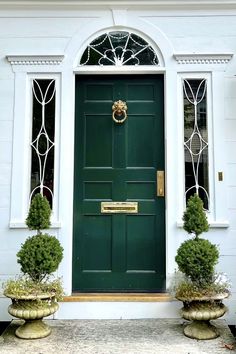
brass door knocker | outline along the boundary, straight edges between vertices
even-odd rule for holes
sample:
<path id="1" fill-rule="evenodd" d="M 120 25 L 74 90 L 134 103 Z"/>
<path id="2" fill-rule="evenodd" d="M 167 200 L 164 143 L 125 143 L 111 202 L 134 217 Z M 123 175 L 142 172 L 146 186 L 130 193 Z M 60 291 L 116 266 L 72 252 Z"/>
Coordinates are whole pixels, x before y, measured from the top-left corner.
<path id="1" fill-rule="evenodd" d="M 127 118 L 127 106 L 126 102 L 124 102 L 120 100 L 117 101 L 113 103 L 112 109 L 113 113 L 112 114 L 112 118 L 115 122 L 120 124 L 124 122 Z M 117 118 L 118 116 L 119 118 L 119 119 Z"/>

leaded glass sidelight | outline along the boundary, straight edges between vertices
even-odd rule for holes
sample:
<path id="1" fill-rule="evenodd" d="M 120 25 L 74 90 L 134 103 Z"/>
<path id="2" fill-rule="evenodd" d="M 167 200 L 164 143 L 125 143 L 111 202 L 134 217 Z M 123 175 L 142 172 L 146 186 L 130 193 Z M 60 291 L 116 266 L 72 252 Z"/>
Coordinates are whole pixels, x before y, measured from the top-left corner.
<path id="1" fill-rule="evenodd" d="M 53 200 L 54 168 L 54 150 L 55 120 L 55 90 L 56 88 L 54 79 L 34 79 L 32 83 L 33 105 L 32 110 L 32 131 L 31 152 L 31 188 L 30 201 L 35 193 L 40 193 L 46 196 L 52 208 Z"/>
<path id="2" fill-rule="evenodd" d="M 101 66 L 112 65 L 116 66 L 133 65 L 159 65 L 159 61 L 157 55 L 151 45 L 142 38 L 136 34 L 124 31 L 112 31 L 114 32 L 109 32 L 102 35 L 97 38 L 90 43 L 84 52 L 80 61 L 80 65 L 97 65 Z"/>
<path id="3" fill-rule="evenodd" d="M 183 82 L 184 106 L 184 140 L 185 162 L 185 190 L 186 202 L 189 197 L 195 193 L 199 195 L 203 202 L 205 210 L 209 210 L 209 182 L 208 159 L 208 137 L 207 114 L 207 81 L 204 79 L 184 79 Z"/>

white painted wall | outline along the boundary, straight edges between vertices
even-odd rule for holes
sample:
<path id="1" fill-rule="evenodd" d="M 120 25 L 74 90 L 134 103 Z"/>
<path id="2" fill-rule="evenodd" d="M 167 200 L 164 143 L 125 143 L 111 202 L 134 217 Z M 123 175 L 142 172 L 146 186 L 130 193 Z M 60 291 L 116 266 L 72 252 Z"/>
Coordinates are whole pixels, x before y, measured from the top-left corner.
<path id="1" fill-rule="evenodd" d="M 236 7 L 228 11 L 209 10 L 191 9 L 187 10 L 152 7 L 144 7 L 120 6 L 112 10 L 112 6 L 103 6 L 95 8 L 78 7 L 46 9 L 42 6 L 37 8 L 2 8 L 0 3 L 0 197 L 0 280 L 3 281 L 19 273 L 15 255 L 21 244 L 30 233 L 23 226 L 26 209 L 27 191 L 25 175 L 29 161 L 27 143 L 22 137 L 29 135 L 30 120 L 27 79 L 35 75 L 55 75 L 59 81 L 59 89 L 58 172 L 57 214 L 55 218 L 55 227 L 51 230 L 61 241 L 65 250 L 64 258 L 58 274 L 63 276 L 67 294 L 71 294 L 71 284 L 73 185 L 73 151 L 74 107 L 74 76 L 76 71 L 79 75 L 78 60 L 88 42 L 106 30 L 112 28 L 132 30 L 150 41 L 155 48 L 163 55 L 163 65 L 154 73 L 164 72 L 166 82 L 165 111 L 167 191 L 167 276 L 175 270 L 174 257 L 178 246 L 187 237 L 179 226 L 183 209 L 183 146 L 181 140 L 182 135 L 181 92 L 180 78 L 184 75 L 208 76 L 211 89 L 209 96 L 211 133 L 214 146 L 211 165 L 213 180 L 211 187 L 213 202 L 213 210 L 209 218 L 213 226 L 207 236 L 213 242 L 220 245 L 221 256 L 218 269 L 228 274 L 233 283 L 232 296 L 228 301 L 230 310 L 228 317 L 229 323 L 236 323 L 236 201 L 236 37 Z M 91 318 L 91 310 L 95 317 L 102 313 L 102 317 L 150 317 L 152 305 L 127 306 L 117 303 L 115 312 L 112 304 L 87 304 L 85 306 L 73 304 L 64 304 L 57 315 L 62 318 L 80 317 L 79 311 L 83 306 L 83 318 Z M 234 53 L 233 59 L 227 64 L 221 63 L 178 64 L 173 55 L 178 53 L 201 54 L 219 54 Z M 5 57 L 10 55 L 64 55 L 63 63 L 56 65 L 11 65 Z M 9 318 L 5 309 L 6 299 L 0 298 L 0 319 Z M 177 303 L 171 303 L 169 316 L 177 315 Z M 217 171 L 224 171 L 224 182 L 217 182 Z M 159 313 L 155 313 L 154 317 L 163 316 L 164 304 L 159 304 Z"/>

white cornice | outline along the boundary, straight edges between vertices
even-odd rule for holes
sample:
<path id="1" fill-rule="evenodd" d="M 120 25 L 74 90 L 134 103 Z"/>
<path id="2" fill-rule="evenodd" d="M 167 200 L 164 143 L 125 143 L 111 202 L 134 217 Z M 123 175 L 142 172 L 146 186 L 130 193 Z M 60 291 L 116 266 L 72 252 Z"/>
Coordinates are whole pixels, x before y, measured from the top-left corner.
<path id="1" fill-rule="evenodd" d="M 182 7 L 199 7 L 203 8 L 210 7 L 214 8 L 216 7 L 225 8 L 232 7 L 236 6 L 236 0 L 144 0 L 146 1 L 140 0 L 83 0 L 0 0 L 0 6 L 2 5 L 10 7 L 17 6 L 39 6 L 41 5 L 45 7 L 52 6 L 62 5 L 67 7 L 76 6 L 84 6 L 88 7 L 99 6 L 134 6 L 140 6 L 144 7 L 148 6 L 175 7 L 175 8 Z"/>
<path id="2" fill-rule="evenodd" d="M 232 53 L 228 53 L 216 54 L 218 53 L 210 54 L 204 53 L 188 54 L 184 53 L 186 54 L 178 53 L 180 54 L 174 54 L 174 57 L 178 64 L 215 64 L 213 65 L 220 64 L 228 64 L 231 59 L 232 59 L 233 55 Z"/>
<path id="3" fill-rule="evenodd" d="M 7 56 L 7 60 L 12 64 L 10 65 L 60 65 L 64 59 L 64 55 L 9 55 L 11 56 Z"/>

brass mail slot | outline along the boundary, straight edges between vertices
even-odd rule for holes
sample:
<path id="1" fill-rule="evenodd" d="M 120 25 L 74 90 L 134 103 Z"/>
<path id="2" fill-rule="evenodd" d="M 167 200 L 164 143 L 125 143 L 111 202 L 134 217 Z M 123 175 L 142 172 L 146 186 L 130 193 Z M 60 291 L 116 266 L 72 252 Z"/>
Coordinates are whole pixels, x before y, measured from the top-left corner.
<path id="1" fill-rule="evenodd" d="M 113 213 L 111 214 L 118 213 L 138 213 L 138 203 L 136 202 L 101 202 L 101 213 Z"/>

